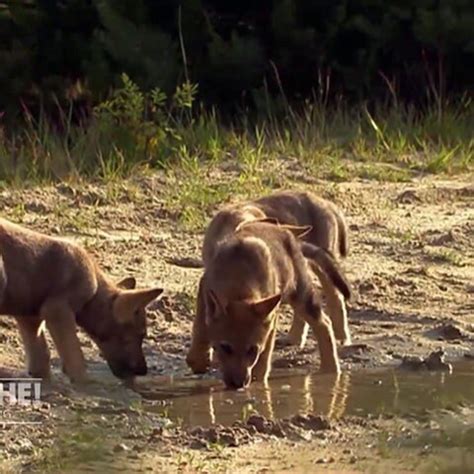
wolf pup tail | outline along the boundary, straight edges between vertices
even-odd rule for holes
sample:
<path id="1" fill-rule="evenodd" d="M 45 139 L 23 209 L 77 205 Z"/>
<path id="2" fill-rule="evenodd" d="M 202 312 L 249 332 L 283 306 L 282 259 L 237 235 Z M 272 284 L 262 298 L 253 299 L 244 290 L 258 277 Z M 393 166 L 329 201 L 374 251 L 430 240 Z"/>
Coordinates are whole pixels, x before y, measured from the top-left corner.
<path id="1" fill-rule="evenodd" d="M 348 230 L 347 224 L 344 217 L 337 208 L 334 213 L 336 218 L 338 229 L 338 244 L 340 256 L 344 258 L 347 257 L 349 251 Z"/>
<path id="2" fill-rule="evenodd" d="M 348 301 L 351 297 L 351 290 L 350 285 L 343 271 L 334 257 L 330 252 L 324 249 L 302 241 L 301 246 L 303 256 L 310 261 L 310 264 L 314 264 L 329 277 L 335 286 Z"/>

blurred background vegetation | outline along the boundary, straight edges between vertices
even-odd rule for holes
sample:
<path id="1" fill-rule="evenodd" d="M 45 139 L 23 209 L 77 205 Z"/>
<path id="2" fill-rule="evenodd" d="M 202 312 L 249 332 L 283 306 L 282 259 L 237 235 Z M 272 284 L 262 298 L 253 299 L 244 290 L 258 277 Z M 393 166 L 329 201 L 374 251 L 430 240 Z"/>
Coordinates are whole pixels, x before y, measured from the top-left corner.
<path id="1" fill-rule="evenodd" d="M 157 157 L 153 147 L 156 136 L 177 138 L 176 124 L 196 116 L 196 109 L 219 112 L 219 124 L 233 122 L 237 114 L 248 124 L 249 117 L 275 120 L 289 118 L 301 125 L 314 111 L 315 103 L 326 124 L 336 123 L 346 134 L 348 117 L 356 118 L 353 129 L 361 129 L 356 117 L 362 118 L 375 138 L 389 146 L 381 121 L 388 115 L 387 107 L 402 115 L 407 134 L 423 112 L 429 123 L 438 122 L 436 132 L 447 127 L 442 123 L 445 112 L 449 109 L 448 128 L 454 129 L 459 117 L 463 117 L 462 135 L 467 134 L 472 122 L 472 97 L 474 81 L 474 2 L 470 0 L 400 0 L 393 2 L 378 0 L 181 0 L 0 0 L 0 152 L 9 156 L 9 162 L 0 166 L 0 175 L 19 166 L 25 142 L 39 144 L 44 147 L 54 131 L 61 152 L 71 154 L 71 140 L 78 144 L 77 127 L 81 127 L 81 143 L 91 143 L 90 130 L 84 139 L 85 130 L 94 122 L 106 142 L 122 136 L 123 127 L 132 132 L 132 145 L 140 148 L 139 159 L 159 161 L 176 151 L 175 145 Z M 98 139 L 94 143 L 93 167 L 97 167 Z M 19 122 L 31 133 L 17 135 Z M 145 133 L 137 139 L 136 132 L 144 125 Z M 332 111 L 347 112 L 336 117 Z M 111 133 L 111 125 L 119 127 Z M 114 153 L 121 149 L 117 143 Z"/>
<path id="2" fill-rule="evenodd" d="M 168 94 L 184 79 L 199 84 L 199 98 L 206 103 L 222 106 L 260 106 L 266 94 L 277 95 L 283 90 L 289 100 L 319 94 L 330 100 L 383 100 L 393 92 L 399 99 L 421 104 L 428 100 L 461 95 L 474 86 L 474 2 L 470 0 L 401 0 L 394 2 L 379 0 L 264 0 L 258 1 L 171 0 L 0 0 L 0 109 L 8 121 L 21 111 L 21 102 L 30 107 L 54 107 L 55 101 L 75 103 L 86 111 L 105 97 L 118 82 L 123 71 L 144 91 L 158 87 Z"/>

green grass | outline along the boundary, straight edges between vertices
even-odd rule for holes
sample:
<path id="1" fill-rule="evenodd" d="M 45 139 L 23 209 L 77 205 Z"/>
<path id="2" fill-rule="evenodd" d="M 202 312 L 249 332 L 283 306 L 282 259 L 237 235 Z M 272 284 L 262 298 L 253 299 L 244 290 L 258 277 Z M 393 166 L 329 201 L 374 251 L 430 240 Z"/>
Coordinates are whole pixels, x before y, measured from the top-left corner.
<path id="1" fill-rule="evenodd" d="M 381 181 L 403 182 L 426 173 L 458 173 L 472 170 L 474 154 L 474 102 L 447 104 L 440 115 L 439 103 L 423 110 L 400 106 L 395 100 L 394 105 L 378 106 L 369 111 L 365 106 L 330 105 L 308 101 L 295 110 L 287 104 L 283 114 L 275 117 L 272 106 L 259 111 L 251 118 L 243 113 L 234 115 L 232 122 L 222 120 L 215 110 L 206 111 L 195 104 L 196 87 L 185 83 L 170 97 L 166 98 L 161 91 L 143 92 L 125 75 L 122 87 L 114 92 L 110 99 L 97 106 L 91 120 L 84 126 L 75 125 L 68 110 L 61 114 L 61 133 L 57 132 L 43 113 L 35 119 L 26 110 L 23 128 L 13 131 L 0 128 L 0 185 L 17 186 L 57 180 L 80 181 L 86 179 L 98 179 L 107 184 L 108 198 L 112 199 L 122 192 L 119 184 L 124 177 L 146 174 L 148 170 L 158 168 L 167 173 L 166 196 L 168 207 L 178 213 L 182 222 L 190 228 L 199 228 L 211 208 L 234 197 L 250 197 L 276 187 L 280 187 L 297 172 L 303 179 L 324 178 L 335 181 L 344 181 L 356 178 Z"/>
<path id="2" fill-rule="evenodd" d="M 461 255 L 457 251 L 450 249 L 437 249 L 433 248 L 427 250 L 427 258 L 432 261 L 442 264 L 448 264 L 453 265 L 459 267 L 465 267 L 465 261 Z"/>
<path id="3" fill-rule="evenodd" d="M 166 168 L 168 180 L 168 185 L 165 190 L 167 208 L 179 214 L 179 219 L 184 226 L 190 229 L 200 229 L 206 221 L 209 213 L 218 205 L 237 197 L 244 198 L 253 196 L 266 192 L 274 186 L 278 164 L 264 155 L 264 143 L 251 144 L 246 138 L 235 143 L 232 155 L 236 160 L 227 160 L 203 159 L 196 153 L 192 155 L 186 147 L 180 148 L 177 161 L 167 164 Z M 226 163 L 232 165 L 233 170 L 224 172 Z"/>
<path id="4" fill-rule="evenodd" d="M 414 229 L 402 229 L 396 228 L 398 229 L 387 229 L 386 234 L 391 238 L 397 240 L 402 243 L 407 244 L 412 244 L 412 243 L 420 240 L 420 234 Z"/>
<path id="5" fill-rule="evenodd" d="M 385 163 L 368 163 L 358 169 L 357 174 L 360 178 L 377 181 L 398 182 L 404 182 L 409 181 L 412 176 L 409 169 L 396 167 L 383 164 Z"/>
<path id="6" fill-rule="evenodd" d="M 111 446 L 104 443 L 104 432 L 97 427 L 91 426 L 79 426 L 74 429 L 66 430 L 58 435 L 55 442 L 52 446 L 45 449 L 39 450 L 35 453 L 31 468 L 36 471 L 41 472 L 64 472 L 72 469 L 80 465 L 86 465 L 90 463 L 105 461 L 111 453 Z"/>

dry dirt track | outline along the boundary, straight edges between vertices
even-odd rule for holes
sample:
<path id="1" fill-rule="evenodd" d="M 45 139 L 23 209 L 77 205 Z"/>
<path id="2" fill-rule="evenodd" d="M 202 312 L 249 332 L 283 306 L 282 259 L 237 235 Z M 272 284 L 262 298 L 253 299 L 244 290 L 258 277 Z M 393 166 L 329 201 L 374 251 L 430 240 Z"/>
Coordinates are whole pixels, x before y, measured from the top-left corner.
<path id="1" fill-rule="evenodd" d="M 291 183 L 287 187 L 309 189 L 335 201 L 345 212 L 351 231 L 350 256 L 344 264 L 356 294 L 350 304 L 350 322 L 354 343 L 363 345 L 357 351 L 342 352 L 344 369 L 395 364 L 403 354 L 424 355 L 441 346 L 450 358 L 457 358 L 474 350 L 474 188 L 472 175 L 456 178 L 426 178 L 408 183 L 381 183 L 370 181 L 343 183 L 318 182 L 311 184 Z M 166 288 L 165 297 L 150 309 L 150 326 L 146 349 L 152 374 L 189 374 L 184 362 L 185 348 L 188 344 L 194 304 L 195 289 L 201 270 L 181 267 L 171 262 L 180 257 L 199 257 L 202 234 L 183 230 L 174 214 L 168 208 L 162 193 L 162 177 L 156 176 L 122 184 L 111 196 L 101 185 L 62 185 L 26 190 L 0 190 L 0 215 L 35 229 L 79 240 L 92 251 L 107 270 L 118 278 L 131 274 L 136 275 L 140 285 L 161 284 Z M 0 367 L 14 373 L 23 370 L 23 355 L 13 322 L 3 317 L 0 321 Z M 275 355 L 275 367 L 316 366 L 320 362 L 311 340 L 305 351 L 279 348 Z M 16 443 L 11 441 L 12 432 L 0 431 L 0 446 L 11 459 L 24 459 L 36 452 L 33 448 L 22 454 Z M 90 362 L 100 360 L 91 342 L 83 337 L 85 349 Z M 58 400 L 52 402 L 50 409 L 69 405 Z M 283 330 L 289 321 L 285 314 Z"/>

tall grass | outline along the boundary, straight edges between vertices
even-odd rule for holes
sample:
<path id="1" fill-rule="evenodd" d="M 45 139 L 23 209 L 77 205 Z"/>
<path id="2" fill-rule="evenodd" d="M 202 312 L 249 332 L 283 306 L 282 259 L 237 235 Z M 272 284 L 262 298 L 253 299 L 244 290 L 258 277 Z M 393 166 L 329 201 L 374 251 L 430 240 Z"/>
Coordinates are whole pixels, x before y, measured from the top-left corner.
<path id="1" fill-rule="evenodd" d="M 279 112 L 268 102 L 251 118 L 243 113 L 237 115 L 230 124 L 221 120 L 218 111 L 199 108 L 195 103 L 196 87 L 188 83 L 183 84 L 172 97 L 167 97 L 159 90 L 144 93 L 124 74 L 122 87 L 114 92 L 111 98 L 95 108 L 93 116 L 84 124 L 73 123 L 71 110 L 60 109 L 59 128 L 42 114 L 34 118 L 25 107 L 23 127 L 13 131 L 0 128 L 0 180 L 10 183 L 62 179 L 73 177 L 92 177 L 107 180 L 129 176 L 142 168 L 158 167 L 177 170 L 197 177 L 214 166 L 231 162 L 239 169 L 240 186 L 252 180 L 261 185 L 263 179 L 269 176 L 267 162 L 284 158 L 295 160 L 304 168 L 337 179 L 348 179 L 354 174 L 377 179 L 404 179 L 414 173 L 453 173 L 470 169 L 473 163 L 474 151 L 474 103 L 467 99 L 444 106 L 441 114 L 439 103 L 423 110 L 401 105 L 397 101 L 369 109 L 364 106 L 331 105 L 322 100 L 306 101 L 301 107 L 293 108 L 285 100 Z M 387 165 L 375 171 L 375 165 Z"/>

